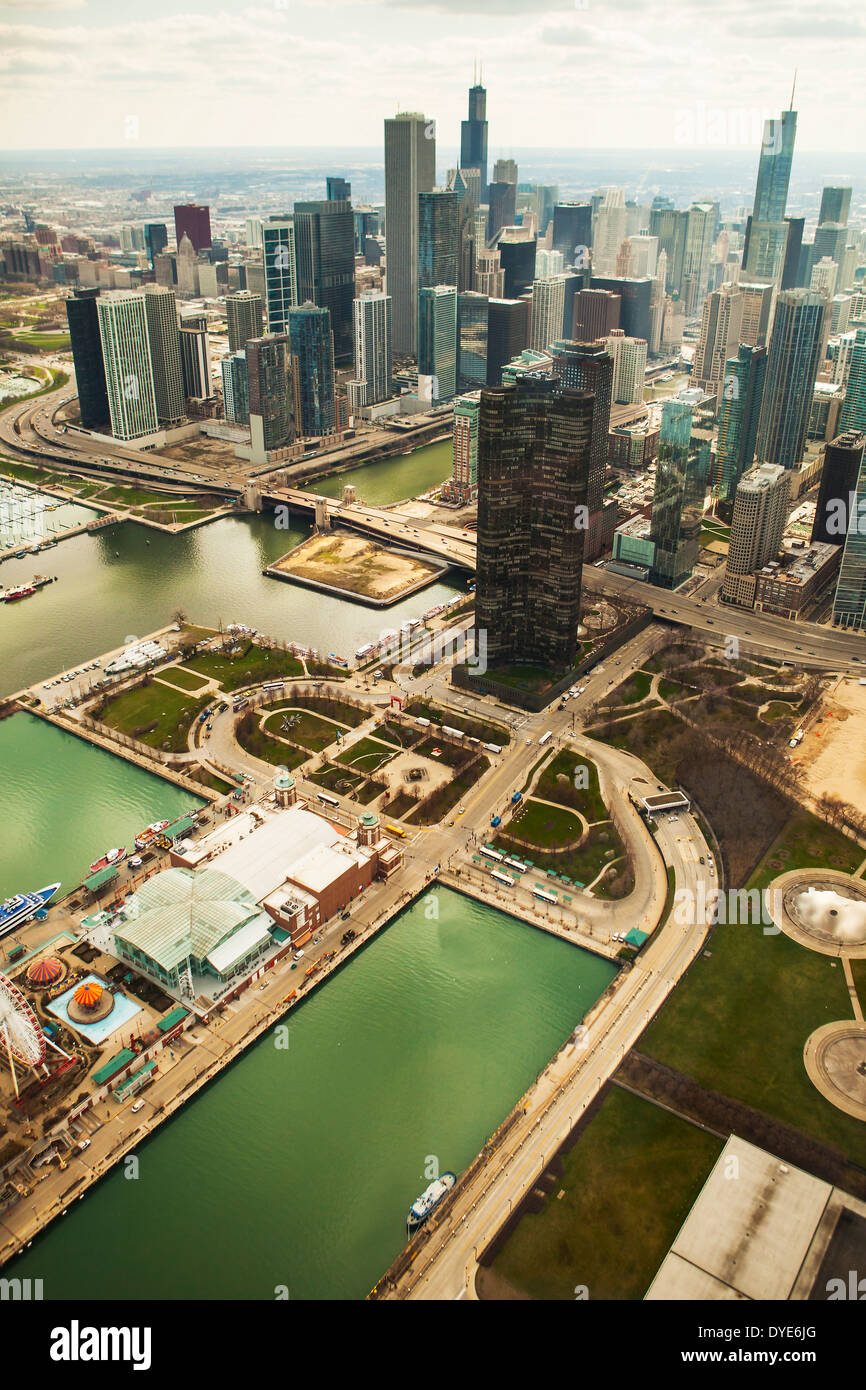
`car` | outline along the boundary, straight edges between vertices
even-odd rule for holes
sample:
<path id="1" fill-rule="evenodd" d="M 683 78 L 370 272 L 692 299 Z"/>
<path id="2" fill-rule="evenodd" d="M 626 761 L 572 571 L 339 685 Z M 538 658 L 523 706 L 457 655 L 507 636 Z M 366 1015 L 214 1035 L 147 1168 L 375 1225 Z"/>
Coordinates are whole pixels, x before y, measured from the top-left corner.
<path id="1" fill-rule="evenodd" d="M 145 1103 L 144 1099 L 140 1099 L 134 1103 L 131 1108 L 131 1113 L 137 1113 L 141 1111 L 144 1107 Z"/>
<path id="2" fill-rule="evenodd" d="M 675 823 L 677 819 L 676 815 L 671 815 L 667 818 L 669 819 L 669 823 Z"/>
<path id="3" fill-rule="evenodd" d="M 305 955 L 304 949 L 300 949 L 293 953 L 293 960 L 296 962 L 300 961 Z"/>
<path id="4" fill-rule="evenodd" d="M 714 625 L 714 620 L 708 619 L 707 620 L 707 624 L 710 625 Z"/>
<path id="5" fill-rule="evenodd" d="M 80 1151 L 84 1151 L 90 1146 L 91 1142 L 90 1138 L 85 1138 L 77 1141 L 77 1147 Z"/>
<path id="6" fill-rule="evenodd" d="M 702 856 L 701 856 L 699 861 L 701 865 L 704 865 L 705 861 L 704 857 Z"/>
<path id="7" fill-rule="evenodd" d="M 142 858 L 138 856 L 133 856 L 127 860 L 128 867 L 136 869 L 142 866 Z"/>
<path id="8" fill-rule="evenodd" d="M 531 745 L 532 743 L 532 738 L 528 736 L 525 740 L 526 745 Z"/>

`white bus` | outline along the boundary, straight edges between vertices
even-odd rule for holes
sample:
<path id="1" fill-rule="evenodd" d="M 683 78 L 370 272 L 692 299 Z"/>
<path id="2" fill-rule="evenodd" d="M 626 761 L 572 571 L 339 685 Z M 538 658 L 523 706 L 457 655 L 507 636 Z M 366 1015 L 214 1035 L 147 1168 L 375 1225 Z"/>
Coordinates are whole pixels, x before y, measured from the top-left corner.
<path id="1" fill-rule="evenodd" d="M 512 879 L 506 874 L 497 868 L 491 869 L 491 877 L 500 883 L 510 888 L 514 886 Z"/>
<path id="2" fill-rule="evenodd" d="M 284 682 L 281 680 L 278 681 L 270 682 L 263 685 L 262 689 L 267 692 L 279 690 L 283 690 Z"/>
<path id="3" fill-rule="evenodd" d="M 481 856 L 489 860 L 499 863 L 503 862 L 503 855 L 496 851 L 485 846 L 480 848 L 479 852 Z"/>
<path id="4" fill-rule="evenodd" d="M 549 904 L 557 905 L 558 901 L 555 895 L 551 894 L 540 888 L 533 889 L 532 897 Z"/>
<path id="5" fill-rule="evenodd" d="M 539 738 L 538 742 L 539 746 L 545 745 L 552 737 L 552 731 L 547 731 Z"/>
<path id="6" fill-rule="evenodd" d="M 339 803 L 338 799 L 330 795 L 324 793 L 320 793 L 317 798 L 320 803 L 334 807 L 338 807 Z"/>
<path id="7" fill-rule="evenodd" d="M 505 856 L 504 861 L 505 865 L 520 873 L 526 872 L 522 863 L 522 862 L 512 857 Z"/>

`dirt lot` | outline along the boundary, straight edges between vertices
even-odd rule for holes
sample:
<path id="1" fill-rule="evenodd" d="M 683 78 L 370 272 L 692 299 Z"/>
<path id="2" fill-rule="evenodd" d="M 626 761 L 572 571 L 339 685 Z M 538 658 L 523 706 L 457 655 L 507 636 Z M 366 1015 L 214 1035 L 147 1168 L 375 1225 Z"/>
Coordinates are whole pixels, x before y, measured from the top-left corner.
<path id="1" fill-rule="evenodd" d="M 798 752 L 810 789 L 814 795 L 832 794 L 856 806 L 866 805 L 866 687 L 853 680 L 841 679 L 825 696 L 823 706 L 825 717 L 811 727 Z"/>
<path id="2" fill-rule="evenodd" d="M 360 537 L 342 534 L 325 534 L 312 537 L 275 564 L 273 568 L 286 574 L 328 585 L 379 601 L 393 602 L 420 583 L 432 581 L 439 572 L 438 567 L 381 548 L 373 542 Z"/>

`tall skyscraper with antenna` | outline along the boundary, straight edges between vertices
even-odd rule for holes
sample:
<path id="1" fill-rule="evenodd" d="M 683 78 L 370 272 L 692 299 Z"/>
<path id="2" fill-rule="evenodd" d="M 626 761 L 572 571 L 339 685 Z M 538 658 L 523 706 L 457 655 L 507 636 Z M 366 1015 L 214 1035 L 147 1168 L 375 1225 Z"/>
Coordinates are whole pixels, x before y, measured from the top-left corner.
<path id="1" fill-rule="evenodd" d="M 780 117 L 768 119 L 764 125 L 753 210 L 747 226 L 743 257 L 743 267 L 746 275 L 759 280 L 780 280 L 782 272 L 789 229 L 785 216 L 796 134 L 797 114 L 793 107 L 796 72 L 790 109 L 782 112 Z"/>
<path id="2" fill-rule="evenodd" d="M 461 123 L 460 167 L 464 169 L 480 168 L 481 174 L 480 202 L 487 202 L 487 172 L 488 126 L 486 118 L 486 90 L 475 76 L 473 86 L 469 91 L 468 119 Z"/>

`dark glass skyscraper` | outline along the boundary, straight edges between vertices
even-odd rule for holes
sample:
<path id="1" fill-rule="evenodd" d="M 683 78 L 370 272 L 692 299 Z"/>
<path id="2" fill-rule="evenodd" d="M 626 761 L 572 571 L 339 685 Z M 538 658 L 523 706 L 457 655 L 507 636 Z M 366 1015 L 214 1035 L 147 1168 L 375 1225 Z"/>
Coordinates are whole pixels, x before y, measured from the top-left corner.
<path id="1" fill-rule="evenodd" d="M 552 346 L 552 372 L 564 388 L 591 391 L 595 399 L 592 440 L 587 495 L 587 503 L 591 515 L 602 508 L 604 497 L 604 487 L 607 463 L 613 376 L 613 359 L 604 345 L 591 342 L 557 341 Z"/>
<path id="2" fill-rule="evenodd" d="M 826 445 L 819 493 L 811 537 L 812 543 L 820 542 L 839 545 L 844 543 L 850 511 L 851 496 L 856 490 L 866 448 L 866 434 L 857 430 L 848 430 Z"/>
<path id="3" fill-rule="evenodd" d="M 164 250 L 167 245 L 168 239 L 167 229 L 164 223 L 145 223 L 144 228 L 145 247 L 151 269 L 154 269 L 154 258 Z"/>
<path id="4" fill-rule="evenodd" d="M 653 280 L 649 277 L 608 277 L 592 276 L 590 288 L 607 290 L 620 297 L 620 312 L 619 325 L 625 336 L 642 338 L 648 342 L 651 338 L 651 308 Z"/>
<path id="5" fill-rule="evenodd" d="M 866 627 L 866 455 L 864 455 L 848 516 L 848 527 L 833 605 L 833 620 L 844 627 L 863 631 Z"/>
<path id="6" fill-rule="evenodd" d="M 466 169 L 479 167 L 481 175 L 481 202 L 487 202 L 488 124 L 486 118 L 486 90 L 479 84 L 475 84 L 469 91 L 468 119 L 461 123 L 460 167 Z"/>
<path id="7" fill-rule="evenodd" d="M 80 424 L 87 429 L 98 429 L 110 424 L 110 412 L 96 301 L 100 292 L 98 288 L 76 289 L 74 296 L 66 301 L 66 308 L 80 409 Z"/>
<path id="8" fill-rule="evenodd" d="M 504 272 L 504 294 L 506 298 L 517 298 L 523 294 L 531 291 L 535 275 L 536 250 L 537 246 L 535 238 L 510 239 L 506 234 L 496 243 L 500 254 L 500 265 Z"/>
<path id="9" fill-rule="evenodd" d="M 500 386 L 502 381 L 502 369 L 529 344 L 530 328 L 530 305 L 527 299 L 498 299 L 490 298 L 488 307 L 487 386 Z"/>
<path id="10" fill-rule="evenodd" d="M 297 295 L 299 303 L 310 302 L 329 311 L 334 339 L 334 357 L 337 362 L 351 361 L 353 354 L 352 321 L 354 293 L 354 220 L 351 204 L 347 200 L 297 203 L 294 210 Z"/>
<path id="11" fill-rule="evenodd" d="M 840 423 L 841 430 L 849 429 L 866 430 L 866 329 L 858 328 L 855 335 L 855 340 L 850 353 L 848 379 Z"/>
<path id="12" fill-rule="evenodd" d="M 772 118 L 765 122 L 760 155 L 752 217 L 755 222 L 778 223 L 784 219 L 786 208 L 796 133 L 797 113 L 787 109 L 778 119 Z"/>
<path id="13" fill-rule="evenodd" d="M 174 205 L 174 214 L 177 246 L 179 247 L 184 234 L 188 236 L 196 252 L 210 248 L 212 244 L 209 207 L 195 204 Z"/>
<path id="14" fill-rule="evenodd" d="M 326 176 L 326 201 L 349 201 L 351 198 L 351 183 L 341 176 Z"/>
<path id="15" fill-rule="evenodd" d="M 779 293 L 769 348 L 763 403 L 758 434 L 757 453 L 759 461 L 777 463 L 787 468 L 796 467 L 802 459 L 823 338 L 823 330 L 827 301 L 823 295 L 802 288 Z"/>
<path id="16" fill-rule="evenodd" d="M 719 481 L 719 496 L 732 505 L 738 481 L 754 460 L 767 364 L 767 347 L 751 347 L 741 344 L 736 357 L 726 360 L 719 412 L 719 426 L 716 465 Z"/>
<path id="17" fill-rule="evenodd" d="M 574 664 L 576 658 L 585 529 L 579 525 L 580 508 L 585 508 L 594 402 L 590 392 L 562 390 L 552 378 L 526 378 L 512 385 L 482 391 L 479 424 L 476 628 L 486 634 L 488 664 L 529 663 L 564 671 Z"/>
<path id="18" fill-rule="evenodd" d="M 271 334 L 247 342 L 245 352 L 246 357 L 251 438 L 254 457 L 261 457 L 262 453 L 280 449 L 293 441 L 297 434 L 296 408 L 296 384 L 294 378 L 292 351 L 289 334 Z"/>
<path id="19" fill-rule="evenodd" d="M 489 184 L 488 195 L 487 241 L 489 245 L 501 228 L 514 225 L 516 210 L 516 196 L 517 188 L 515 183 L 496 181 Z"/>
<path id="20" fill-rule="evenodd" d="M 663 406 L 656 479 L 652 507 L 650 536 L 655 545 L 655 556 L 650 578 L 654 584 L 671 589 L 676 588 L 688 578 L 698 558 L 701 526 L 709 468 L 709 443 L 703 440 L 692 440 L 692 407 L 676 401 L 666 401 Z"/>
<path id="21" fill-rule="evenodd" d="M 457 307 L 457 391 L 462 392 L 477 390 L 487 385 L 488 332 L 489 304 L 488 296 L 473 292 L 458 294 Z"/>
<path id="22" fill-rule="evenodd" d="M 563 254 L 565 267 L 577 263 L 580 268 L 586 268 L 578 248 L 586 250 L 592 246 L 592 209 L 590 203 L 573 203 L 563 204 L 557 203 L 553 209 L 553 249 Z"/>
<path id="23" fill-rule="evenodd" d="M 418 196 L 418 288 L 445 285 L 458 286 L 459 232 L 460 208 L 463 195 L 458 191 L 437 190 L 421 191 Z"/>
<path id="24" fill-rule="evenodd" d="M 289 311 L 289 333 L 292 352 L 297 359 L 298 388 L 300 401 L 300 433 L 305 436 L 320 436 L 334 431 L 336 424 L 334 378 L 334 352 L 329 309 L 308 302 Z"/>

